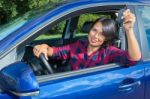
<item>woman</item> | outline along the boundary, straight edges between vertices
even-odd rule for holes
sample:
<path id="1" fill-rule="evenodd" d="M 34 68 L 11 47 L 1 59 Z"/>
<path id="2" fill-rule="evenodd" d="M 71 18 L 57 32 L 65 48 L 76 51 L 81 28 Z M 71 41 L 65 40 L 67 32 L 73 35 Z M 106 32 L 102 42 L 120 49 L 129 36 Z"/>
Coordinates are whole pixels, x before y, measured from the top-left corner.
<path id="1" fill-rule="evenodd" d="M 124 65 L 131 66 L 129 65 L 134 65 L 135 63 L 141 59 L 141 54 L 139 46 L 137 41 L 135 37 L 133 29 L 135 21 L 135 17 L 134 14 L 131 13 L 130 10 L 126 10 L 124 13 L 123 18 L 123 25 L 126 33 L 128 45 L 128 50 L 126 51 L 122 50 L 117 48 L 111 44 L 110 44 L 113 39 L 114 39 L 114 35 L 116 31 L 116 25 L 114 21 L 115 20 L 109 19 L 101 18 L 95 21 L 90 30 L 88 36 L 88 42 L 82 41 L 80 41 L 80 40 L 74 43 L 60 47 L 51 47 L 45 44 L 38 45 L 34 47 L 33 51 L 35 55 L 35 56 L 39 57 L 39 55 L 43 52 L 47 60 L 49 56 L 50 57 L 58 59 L 65 59 L 70 58 L 70 62 L 69 63 L 71 66 L 72 70 L 76 70 L 84 68 L 91 67 L 98 65 L 106 64 L 114 62 L 118 62 Z"/>

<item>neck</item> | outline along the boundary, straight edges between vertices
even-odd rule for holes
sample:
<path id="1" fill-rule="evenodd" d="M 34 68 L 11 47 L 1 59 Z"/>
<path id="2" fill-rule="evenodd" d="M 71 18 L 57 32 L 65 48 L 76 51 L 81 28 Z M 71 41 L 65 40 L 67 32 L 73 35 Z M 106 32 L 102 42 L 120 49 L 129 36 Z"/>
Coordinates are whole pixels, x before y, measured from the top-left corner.
<path id="1" fill-rule="evenodd" d="M 92 46 L 89 44 L 87 48 L 87 52 L 89 56 L 90 55 L 94 52 L 97 51 L 100 47 L 101 46 L 98 47 Z"/>

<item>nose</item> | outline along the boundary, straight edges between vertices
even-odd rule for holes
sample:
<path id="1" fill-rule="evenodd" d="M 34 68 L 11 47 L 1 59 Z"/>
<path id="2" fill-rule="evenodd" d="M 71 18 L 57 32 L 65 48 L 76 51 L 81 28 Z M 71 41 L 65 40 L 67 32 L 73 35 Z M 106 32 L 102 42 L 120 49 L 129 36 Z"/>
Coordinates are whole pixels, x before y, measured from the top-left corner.
<path id="1" fill-rule="evenodd" d="M 96 38 L 99 38 L 99 34 L 97 32 L 95 35 Z"/>

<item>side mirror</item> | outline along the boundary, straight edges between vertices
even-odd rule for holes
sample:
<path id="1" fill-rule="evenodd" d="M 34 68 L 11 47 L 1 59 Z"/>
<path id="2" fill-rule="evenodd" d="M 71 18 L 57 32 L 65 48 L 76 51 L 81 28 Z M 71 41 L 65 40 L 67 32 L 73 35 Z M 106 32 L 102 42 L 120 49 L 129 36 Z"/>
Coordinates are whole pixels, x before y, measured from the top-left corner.
<path id="1" fill-rule="evenodd" d="M 17 96 L 30 96 L 39 94 L 39 86 L 37 80 L 36 82 L 36 78 L 31 68 L 26 64 L 22 62 L 17 62 L 12 64 L 11 64 L 8 66 L 4 68 L 0 71 L 0 89 L 1 89 L 6 92 L 10 93 Z"/>

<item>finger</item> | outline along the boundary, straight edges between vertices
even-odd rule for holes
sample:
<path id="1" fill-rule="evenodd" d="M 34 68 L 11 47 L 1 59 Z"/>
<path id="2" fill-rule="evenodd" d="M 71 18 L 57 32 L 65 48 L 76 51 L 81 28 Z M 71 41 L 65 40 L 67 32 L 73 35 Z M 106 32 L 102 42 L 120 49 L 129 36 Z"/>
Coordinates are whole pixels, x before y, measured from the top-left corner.
<path id="1" fill-rule="evenodd" d="M 126 9 L 123 13 L 123 15 L 124 15 L 130 12 L 130 9 Z"/>
<path id="2" fill-rule="evenodd" d="M 37 51 L 37 55 L 39 58 L 40 54 L 42 54 L 43 53 L 45 58 L 46 58 L 47 61 L 48 59 L 47 50 L 43 49 Z"/>
<path id="3" fill-rule="evenodd" d="M 38 54 L 37 56 L 38 52 L 37 49 L 33 49 L 33 52 L 36 57 L 38 57 Z"/>
<path id="4" fill-rule="evenodd" d="M 128 9 L 123 12 L 123 16 L 125 16 L 125 15 L 130 13 L 130 10 Z"/>
<path id="5" fill-rule="evenodd" d="M 124 18 L 124 21 L 130 19 L 135 20 L 135 17 L 129 16 L 128 16 Z"/>
<path id="6" fill-rule="evenodd" d="M 39 45 L 38 45 L 34 47 L 33 50 L 35 52 L 39 49 Z"/>
<path id="7" fill-rule="evenodd" d="M 44 52 L 44 57 L 45 55 L 46 60 L 48 60 L 48 57 L 47 52 Z"/>
<path id="8" fill-rule="evenodd" d="M 129 14 L 124 15 L 124 18 L 128 16 L 129 17 L 134 17 L 136 16 L 132 13 L 127 13 Z"/>
<path id="9" fill-rule="evenodd" d="M 128 16 L 135 17 L 135 15 L 129 11 L 127 11 L 127 12 L 123 14 L 123 18 L 127 17 Z"/>
<path id="10" fill-rule="evenodd" d="M 134 22 L 136 18 L 134 16 L 130 15 L 129 15 L 125 17 L 124 20 L 124 21 L 129 20 L 133 20 Z"/>
<path id="11" fill-rule="evenodd" d="M 42 52 L 43 51 L 40 50 L 36 51 L 36 54 L 38 58 L 39 58 L 39 57 Z"/>
<path id="12" fill-rule="evenodd" d="M 124 14 L 123 18 L 129 17 L 133 17 L 134 15 L 130 13 L 126 14 Z"/>
<path id="13" fill-rule="evenodd" d="M 133 21 L 134 22 L 135 21 L 135 17 L 126 17 L 125 19 L 124 17 L 124 22 L 129 21 Z"/>

